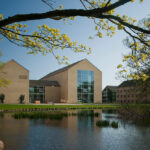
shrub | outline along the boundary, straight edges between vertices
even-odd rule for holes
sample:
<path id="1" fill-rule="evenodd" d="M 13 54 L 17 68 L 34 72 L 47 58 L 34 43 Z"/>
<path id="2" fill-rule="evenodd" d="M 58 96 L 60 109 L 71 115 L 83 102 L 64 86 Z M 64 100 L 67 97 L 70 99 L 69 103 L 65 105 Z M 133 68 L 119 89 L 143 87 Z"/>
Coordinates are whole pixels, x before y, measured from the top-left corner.
<path id="1" fill-rule="evenodd" d="M 114 128 L 118 128 L 118 122 L 113 121 L 111 124 L 111 127 Z"/>
<path id="2" fill-rule="evenodd" d="M 26 95 L 20 95 L 19 100 L 20 100 L 20 104 L 24 104 L 23 103 L 25 96 Z"/>
<path id="3" fill-rule="evenodd" d="M 4 94 L 0 94 L 0 97 L 1 103 L 4 103 L 5 95 Z"/>
<path id="4" fill-rule="evenodd" d="M 97 126 L 102 127 L 108 127 L 109 125 L 109 121 L 105 120 L 101 120 L 103 121 L 97 121 L 96 124 Z"/>

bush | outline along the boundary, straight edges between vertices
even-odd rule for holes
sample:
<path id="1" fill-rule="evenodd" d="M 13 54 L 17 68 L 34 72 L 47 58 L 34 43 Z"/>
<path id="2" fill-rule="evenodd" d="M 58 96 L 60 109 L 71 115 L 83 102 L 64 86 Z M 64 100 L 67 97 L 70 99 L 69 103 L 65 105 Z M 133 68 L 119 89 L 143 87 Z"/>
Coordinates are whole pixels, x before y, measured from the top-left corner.
<path id="1" fill-rule="evenodd" d="M 96 124 L 97 126 L 102 127 L 108 127 L 109 125 L 109 121 L 105 120 L 101 121 L 97 121 Z"/>
<path id="2" fill-rule="evenodd" d="M 23 103 L 25 96 L 26 95 L 20 95 L 19 100 L 20 100 L 20 104 L 24 104 Z"/>
<path id="3" fill-rule="evenodd" d="M 118 122 L 113 121 L 111 124 L 111 127 L 114 128 L 118 128 Z"/>
<path id="4" fill-rule="evenodd" d="M 4 94 L 0 94 L 0 97 L 1 103 L 4 103 L 5 95 Z"/>

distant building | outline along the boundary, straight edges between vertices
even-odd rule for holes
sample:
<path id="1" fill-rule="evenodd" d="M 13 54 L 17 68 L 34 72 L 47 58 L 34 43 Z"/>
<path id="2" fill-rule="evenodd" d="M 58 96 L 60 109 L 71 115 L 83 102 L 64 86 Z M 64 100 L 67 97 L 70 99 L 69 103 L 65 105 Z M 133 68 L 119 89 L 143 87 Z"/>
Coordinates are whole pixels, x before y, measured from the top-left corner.
<path id="1" fill-rule="evenodd" d="M 19 97 L 22 95 L 24 95 L 25 99 L 24 100 L 25 103 L 29 103 L 29 71 L 21 65 L 14 60 L 8 61 L 10 62 L 5 63 L 2 71 L 0 71 L 0 76 L 1 78 L 5 78 L 9 80 L 10 80 L 11 84 L 6 87 L 0 87 L 0 94 L 4 94 L 5 96 L 4 103 L 11 104 L 15 104 L 19 103 Z"/>
<path id="2" fill-rule="evenodd" d="M 116 102 L 116 90 L 117 86 L 106 86 L 102 92 L 102 99 L 103 103 L 108 102 Z"/>
<path id="3" fill-rule="evenodd" d="M 94 103 L 102 103 L 102 72 L 86 59 L 82 60 L 74 63 L 66 67 L 60 69 L 48 74 L 40 79 L 41 80 L 30 80 L 29 82 L 29 71 L 19 64 L 16 61 L 12 60 L 6 63 L 5 62 L 4 71 L 6 71 L 6 74 L 2 74 L 0 71 L 0 76 L 3 76 L 2 75 L 11 81 L 11 84 L 7 87 L 1 87 L 0 90 L 0 94 L 4 93 L 5 97 L 4 103 L 10 103 L 8 104 L 15 103 L 19 103 L 19 96 L 24 94 L 25 98 L 24 103 L 35 103 L 33 102 L 42 103 L 48 103 L 52 102 L 57 103 L 75 103 L 79 102 Z"/>
<path id="4" fill-rule="evenodd" d="M 137 81 L 133 80 L 127 80 L 129 81 L 125 81 L 120 84 L 117 88 L 116 93 L 116 101 L 120 103 L 137 103 L 150 101 L 150 96 L 147 95 L 145 96 L 142 95 L 141 88 L 140 84 L 137 84 Z"/>

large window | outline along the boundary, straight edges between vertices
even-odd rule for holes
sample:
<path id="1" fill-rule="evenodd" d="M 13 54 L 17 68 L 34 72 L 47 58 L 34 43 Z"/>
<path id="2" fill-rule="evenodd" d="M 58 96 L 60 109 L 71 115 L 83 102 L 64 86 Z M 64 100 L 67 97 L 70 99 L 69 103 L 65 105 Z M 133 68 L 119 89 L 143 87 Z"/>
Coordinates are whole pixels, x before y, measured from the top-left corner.
<path id="1" fill-rule="evenodd" d="M 83 70 L 78 70 L 77 73 L 77 91 L 78 101 L 89 103 L 93 103 L 94 101 L 94 73 L 93 71 Z"/>
<path id="2" fill-rule="evenodd" d="M 41 86 L 30 86 L 30 103 L 34 103 L 35 100 L 40 100 L 41 103 L 44 103 L 45 101 L 45 87 Z"/>

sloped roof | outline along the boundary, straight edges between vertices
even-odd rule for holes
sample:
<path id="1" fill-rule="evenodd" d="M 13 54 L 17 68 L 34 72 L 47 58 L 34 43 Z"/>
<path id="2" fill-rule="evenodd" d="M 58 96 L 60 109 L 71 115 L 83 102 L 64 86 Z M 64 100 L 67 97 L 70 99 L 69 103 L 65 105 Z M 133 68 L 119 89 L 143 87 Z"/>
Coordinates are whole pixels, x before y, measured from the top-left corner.
<path id="1" fill-rule="evenodd" d="M 5 63 L 6 64 L 11 63 L 9 62 L 14 62 L 29 72 L 30 71 L 23 66 L 24 65 L 19 64 L 16 60 L 12 59 L 11 60 Z"/>
<path id="2" fill-rule="evenodd" d="M 52 86 L 59 87 L 60 86 L 58 82 L 59 81 L 55 81 L 41 80 L 30 80 L 29 83 L 30 86 Z"/>
<path id="3" fill-rule="evenodd" d="M 117 87 L 132 87 L 136 86 L 137 81 L 133 80 L 128 80 L 123 82 Z"/>
<path id="4" fill-rule="evenodd" d="M 107 88 L 111 90 L 113 92 L 115 92 L 117 87 L 119 86 L 113 86 L 109 85 L 105 87 L 104 90 Z"/>
<path id="5" fill-rule="evenodd" d="M 82 61 L 86 59 L 82 59 L 82 60 L 76 62 L 72 64 L 57 70 L 48 74 L 40 79 L 41 80 L 48 77 L 52 76 L 65 71 L 77 64 Z"/>

